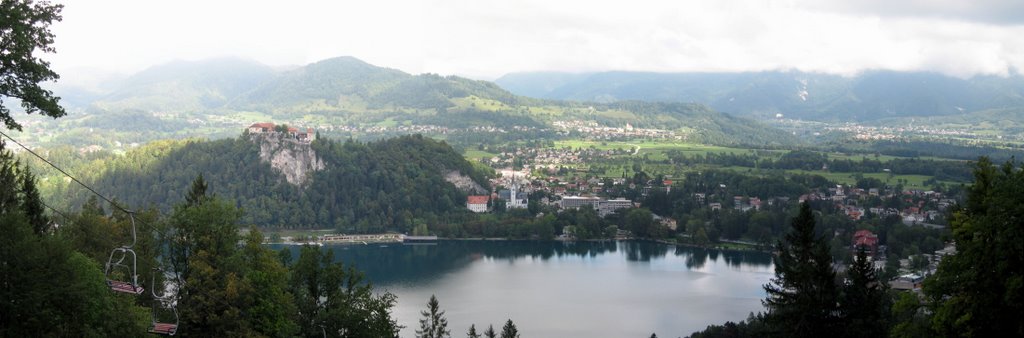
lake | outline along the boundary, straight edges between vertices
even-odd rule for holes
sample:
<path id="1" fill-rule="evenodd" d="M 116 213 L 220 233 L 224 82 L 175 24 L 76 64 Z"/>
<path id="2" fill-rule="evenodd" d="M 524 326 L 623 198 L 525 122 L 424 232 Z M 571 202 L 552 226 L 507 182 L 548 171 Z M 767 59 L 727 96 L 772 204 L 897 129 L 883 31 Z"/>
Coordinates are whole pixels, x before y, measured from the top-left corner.
<path id="1" fill-rule="evenodd" d="M 490 323 L 497 331 L 511 317 L 524 337 L 649 337 L 653 331 L 660 337 L 681 337 L 714 324 L 745 319 L 749 313 L 762 310 L 761 300 L 765 295 L 762 287 L 773 275 L 771 256 L 766 253 L 710 250 L 637 241 L 607 242 L 509 241 L 440 241 L 435 245 L 370 244 L 366 245 L 326 245 L 324 249 L 333 249 L 336 258 L 362 270 L 378 290 L 387 290 L 399 296 L 393 314 L 405 328 L 402 337 L 413 337 L 421 314 L 431 294 L 435 294 L 446 314 L 453 337 L 463 337 L 472 323 L 482 332 Z"/>

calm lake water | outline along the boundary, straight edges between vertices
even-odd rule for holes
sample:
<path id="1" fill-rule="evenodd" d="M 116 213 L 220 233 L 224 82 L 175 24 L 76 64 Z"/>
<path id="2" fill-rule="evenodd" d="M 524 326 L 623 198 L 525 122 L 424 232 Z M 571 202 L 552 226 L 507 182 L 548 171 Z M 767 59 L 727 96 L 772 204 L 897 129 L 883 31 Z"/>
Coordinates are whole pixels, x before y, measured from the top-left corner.
<path id="1" fill-rule="evenodd" d="M 749 313 L 762 310 L 761 300 L 766 296 L 761 286 L 773 276 L 771 256 L 763 253 L 708 250 L 642 242 L 441 241 L 434 245 L 371 244 L 324 246 L 333 250 L 337 259 L 362 269 L 378 290 L 387 290 L 399 296 L 393 314 L 405 328 L 402 337 L 413 337 L 420 315 L 432 293 L 436 294 L 449 322 L 453 337 L 463 337 L 471 324 L 475 324 L 480 332 L 491 323 L 499 332 L 506 319 L 512 318 L 524 337 L 647 337 L 654 331 L 660 337 L 682 337 L 712 324 L 745 319 Z"/>

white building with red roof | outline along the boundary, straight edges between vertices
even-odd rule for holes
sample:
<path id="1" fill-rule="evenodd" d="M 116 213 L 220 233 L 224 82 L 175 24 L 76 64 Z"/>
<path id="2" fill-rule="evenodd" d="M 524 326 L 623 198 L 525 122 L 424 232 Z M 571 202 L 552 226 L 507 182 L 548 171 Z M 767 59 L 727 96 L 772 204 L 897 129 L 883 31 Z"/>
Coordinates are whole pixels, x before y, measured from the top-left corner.
<path id="1" fill-rule="evenodd" d="M 478 213 L 487 212 L 487 204 L 490 196 L 484 195 L 471 195 L 467 197 L 467 208 L 472 211 Z"/>

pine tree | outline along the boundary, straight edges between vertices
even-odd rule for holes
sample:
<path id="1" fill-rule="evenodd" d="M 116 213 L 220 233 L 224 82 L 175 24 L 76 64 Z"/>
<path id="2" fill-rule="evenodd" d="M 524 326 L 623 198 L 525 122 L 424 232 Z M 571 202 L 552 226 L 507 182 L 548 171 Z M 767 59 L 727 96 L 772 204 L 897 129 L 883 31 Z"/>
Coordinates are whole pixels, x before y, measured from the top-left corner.
<path id="1" fill-rule="evenodd" d="M 18 172 L 20 165 L 13 157 L 11 153 L 4 148 L 4 142 L 0 139 L 0 216 L 14 212 L 20 208 L 18 192 L 14 187 L 19 186 L 19 177 Z"/>
<path id="2" fill-rule="evenodd" d="M 484 332 L 484 336 L 488 338 L 495 338 L 498 336 L 497 335 L 493 327 L 493 325 L 489 325 L 487 329 Z"/>
<path id="3" fill-rule="evenodd" d="M 21 182 L 20 193 L 22 202 L 21 206 L 24 213 L 36 234 L 41 234 L 46 233 L 49 229 L 49 222 L 44 213 L 45 211 L 41 199 L 40 194 L 35 184 L 35 176 L 26 168 L 21 174 Z"/>
<path id="4" fill-rule="evenodd" d="M 843 295 L 841 300 L 842 324 L 847 328 L 846 332 L 854 333 L 859 336 L 867 336 L 876 337 L 885 336 L 888 331 L 889 307 L 888 298 L 881 284 L 877 279 L 875 271 L 872 265 L 868 260 L 865 247 L 860 246 L 854 259 L 847 269 L 847 282 L 844 286 Z"/>
<path id="5" fill-rule="evenodd" d="M 439 309 L 439 303 L 435 295 L 432 295 L 428 303 L 428 311 L 421 311 L 421 314 L 424 318 L 420 320 L 420 329 L 416 330 L 417 337 L 426 338 L 435 338 L 450 337 L 450 330 L 447 329 L 447 319 L 444 317 L 445 311 Z"/>
<path id="6" fill-rule="evenodd" d="M 520 338 L 517 328 L 511 319 L 508 319 L 506 323 L 502 329 L 501 338 Z"/>
<path id="7" fill-rule="evenodd" d="M 467 338 L 481 338 L 481 335 L 476 331 L 475 324 L 472 324 L 467 333 Z"/>
<path id="8" fill-rule="evenodd" d="M 792 229 L 778 245 L 778 255 L 775 260 L 775 277 L 763 287 L 769 296 L 761 302 L 768 309 L 766 318 L 774 331 L 780 335 L 806 337 L 826 336 L 833 332 L 836 319 L 838 294 L 829 246 L 825 241 L 814 234 L 815 220 L 809 205 L 805 203 L 800 206 L 799 215 L 792 220 Z"/>
<path id="9" fill-rule="evenodd" d="M 191 188 L 187 194 L 185 204 L 188 207 L 197 205 L 201 203 L 208 198 L 207 197 L 206 193 L 208 186 L 204 179 L 202 174 L 199 174 L 193 182 Z"/>

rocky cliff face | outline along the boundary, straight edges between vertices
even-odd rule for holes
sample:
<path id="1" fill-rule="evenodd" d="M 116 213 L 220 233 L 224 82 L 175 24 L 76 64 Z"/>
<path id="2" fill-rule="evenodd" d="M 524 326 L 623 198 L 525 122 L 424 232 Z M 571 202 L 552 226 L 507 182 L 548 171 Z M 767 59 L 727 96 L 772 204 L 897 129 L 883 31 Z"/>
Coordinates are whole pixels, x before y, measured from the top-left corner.
<path id="1" fill-rule="evenodd" d="M 260 145 L 260 156 L 261 161 L 269 163 L 273 169 L 283 175 L 288 183 L 298 186 L 305 184 L 313 172 L 325 169 L 323 161 L 316 154 L 309 143 L 302 142 L 279 133 L 259 133 L 250 135 L 251 140 Z"/>
<path id="2" fill-rule="evenodd" d="M 445 173 L 445 180 L 455 185 L 461 191 L 471 194 L 485 194 L 489 192 L 468 176 L 464 175 L 460 172 L 455 170 L 450 170 Z"/>

